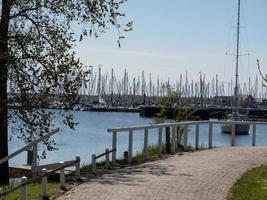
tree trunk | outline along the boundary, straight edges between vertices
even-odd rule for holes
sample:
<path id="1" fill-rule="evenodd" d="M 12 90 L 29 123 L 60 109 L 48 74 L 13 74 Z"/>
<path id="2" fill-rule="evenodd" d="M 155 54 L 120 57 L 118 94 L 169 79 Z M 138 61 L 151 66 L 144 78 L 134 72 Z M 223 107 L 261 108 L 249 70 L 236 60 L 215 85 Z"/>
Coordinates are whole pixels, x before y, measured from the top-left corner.
<path id="1" fill-rule="evenodd" d="M 166 127 L 165 131 L 166 135 L 165 139 L 166 137 L 166 152 L 170 154 L 171 153 L 171 149 L 170 134 L 170 127 Z"/>
<path id="2" fill-rule="evenodd" d="M 0 158 L 5 158 L 8 154 L 8 115 L 7 110 L 8 112 L 7 105 L 7 87 L 8 65 L 8 47 L 7 43 L 8 39 L 8 30 L 10 14 L 10 1 L 8 0 L 3 0 L 2 3 L 2 13 L 0 21 Z M 7 185 L 9 182 L 9 174 L 8 161 L 0 165 L 0 185 L 5 184 L 3 185 Z"/>

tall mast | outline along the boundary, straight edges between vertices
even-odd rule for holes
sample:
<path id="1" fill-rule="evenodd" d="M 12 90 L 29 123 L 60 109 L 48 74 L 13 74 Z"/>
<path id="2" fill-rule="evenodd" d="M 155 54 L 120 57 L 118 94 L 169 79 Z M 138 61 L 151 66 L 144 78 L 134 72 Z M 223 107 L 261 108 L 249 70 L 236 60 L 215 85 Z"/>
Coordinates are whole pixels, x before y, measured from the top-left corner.
<path id="1" fill-rule="evenodd" d="M 101 66 L 99 66 L 98 80 L 97 87 L 97 95 L 100 96 L 101 94 Z"/>
<path id="2" fill-rule="evenodd" d="M 240 0 L 238 0 L 238 12 L 237 29 L 237 33 L 236 50 L 236 66 L 235 83 L 235 111 L 239 111 L 239 98 L 238 81 L 238 75 L 239 59 L 239 44 L 240 28 Z"/>
<path id="3" fill-rule="evenodd" d="M 111 96 L 111 103 L 113 100 L 113 94 L 114 90 L 113 92 L 114 86 L 114 71 L 112 67 L 111 76 L 111 84 L 110 88 Z"/>

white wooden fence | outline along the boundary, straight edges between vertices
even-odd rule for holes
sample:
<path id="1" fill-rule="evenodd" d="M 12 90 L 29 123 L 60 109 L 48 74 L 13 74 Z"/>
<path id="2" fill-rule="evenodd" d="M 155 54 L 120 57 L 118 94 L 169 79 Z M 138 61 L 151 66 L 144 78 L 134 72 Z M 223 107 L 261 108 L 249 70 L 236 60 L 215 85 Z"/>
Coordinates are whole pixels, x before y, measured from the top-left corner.
<path id="1" fill-rule="evenodd" d="M 0 165 L 5 162 L 13 158 L 23 152 L 28 150 L 32 148 L 33 152 L 33 157 L 31 169 L 33 177 L 34 176 L 36 176 L 39 168 L 37 166 L 37 160 L 38 156 L 37 151 L 37 147 L 38 143 L 39 143 L 49 138 L 54 135 L 54 134 L 59 132 L 60 129 L 58 128 L 56 129 L 34 141 L 18 150 L 11 154 L 5 157 L 0 159 Z M 41 167 L 44 168 L 44 167 L 45 166 Z"/>
<path id="2" fill-rule="evenodd" d="M 76 168 L 75 173 L 76 179 L 80 179 L 80 156 L 76 156 L 76 160 L 64 162 L 62 161 L 56 166 L 57 167 L 48 172 L 46 168 L 41 169 L 41 175 L 35 177 L 27 181 L 27 177 L 22 177 L 21 180 L 22 180 L 21 184 L 10 189 L 6 191 L 3 191 L 0 187 L 0 200 L 3 200 L 4 197 L 13 192 L 19 189 L 21 190 L 21 199 L 23 200 L 27 200 L 27 185 L 28 185 L 41 179 L 42 185 L 42 199 L 49 199 L 48 196 L 48 181 L 47 179 L 48 175 L 49 175 L 58 171 L 60 172 L 60 187 L 64 189 L 65 187 L 65 168 L 73 166 Z"/>
<path id="3" fill-rule="evenodd" d="M 23 177 L 21 178 L 22 182 L 21 184 L 7 191 L 3 191 L 0 187 L 0 200 L 5 196 L 21 188 L 21 192 L 22 198 L 20 199 L 27 200 L 27 185 L 40 179 L 42 179 L 42 183 L 43 199 L 47 199 L 48 197 L 48 193 L 47 176 L 52 173 L 59 171 L 60 171 L 60 183 L 61 187 L 65 187 L 65 168 L 73 166 L 75 166 L 75 173 L 76 179 L 80 179 L 80 156 L 76 156 L 75 160 L 66 161 L 62 161 L 58 163 L 54 163 L 43 165 L 38 166 L 37 163 L 37 156 L 38 158 L 37 149 L 37 144 L 49 138 L 56 133 L 58 133 L 60 129 L 58 128 L 43 136 L 29 144 L 9 155 L 4 158 L 0 159 L 0 165 L 5 162 L 13 158 L 21 153 L 30 149 L 33 148 L 33 159 L 31 168 L 32 170 L 32 175 L 33 179 L 27 180 L 27 177 Z"/>
<path id="4" fill-rule="evenodd" d="M 133 146 L 133 137 L 134 131 L 138 131 L 143 130 L 144 136 L 144 159 L 148 159 L 148 136 L 149 130 L 154 129 L 158 129 L 158 156 L 161 156 L 162 152 L 162 134 L 163 128 L 170 127 L 172 130 L 171 145 L 171 153 L 175 153 L 177 142 L 177 128 L 182 127 L 188 130 L 188 126 L 195 126 L 195 148 L 198 149 L 199 147 L 199 138 L 200 124 L 208 124 L 208 149 L 213 147 L 213 124 L 219 124 L 223 125 L 227 124 L 232 126 L 231 138 L 230 142 L 231 146 L 235 146 L 235 124 L 247 124 L 252 125 L 253 130 L 252 133 L 252 138 L 251 145 L 254 146 L 256 145 L 256 135 L 257 125 L 267 125 L 267 122 L 242 121 L 215 121 L 209 120 L 211 121 L 191 121 L 175 123 L 151 124 L 153 125 L 136 126 L 117 128 L 109 128 L 107 131 L 112 134 L 112 149 L 117 149 L 117 137 L 118 133 L 123 132 L 128 133 L 128 162 L 132 162 Z M 188 131 L 185 131 L 183 141 L 185 150 L 188 146 Z M 116 160 L 116 156 L 117 150 L 112 153 L 112 164 L 115 164 Z"/>
<path id="5" fill-rule="evenodd" d="M 93 154 L 92 157 L 92 163 L 91 161 L 92 167 L 92 171 L 93 173 L 96 172 L 97 166 L 96 162 L 98 158 L 100 158 L 104 156 L 105 156 L 105 163 L 106 167 L 109 167 L 110 163 L 110 161 L 109 154 L 117 150 L 115 149 L 110 150 L 108 149 L 109 148 L 105 149 L 105 153 L 100 154 L 100 155 Z"/>

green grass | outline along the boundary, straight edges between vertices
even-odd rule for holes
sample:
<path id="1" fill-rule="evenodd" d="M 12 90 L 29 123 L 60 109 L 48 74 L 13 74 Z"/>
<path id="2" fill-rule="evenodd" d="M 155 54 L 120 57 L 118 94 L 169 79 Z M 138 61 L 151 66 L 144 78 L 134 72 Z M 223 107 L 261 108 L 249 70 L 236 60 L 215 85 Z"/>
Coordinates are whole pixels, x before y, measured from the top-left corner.
<path id="1" fill-rule="evenodd" d="M 158 159 L 158 145 L 149 145 L 148 148 L 148 160 L 150 161 Z M 132 164 L 137 164 L 142 163 L 145 161 L 144 158 L 144 150 L 143 150 L 140 152 L 137 151 L 135 155 L 132 158 Z M 85 174 L 92 173 L 92 169 L 91 164 L 90 165 L 86 165 L 82 166 L 81 170 L 81 174 Z M 129 164 L 127 160 L 122 158 L 116 160 L 116 164 L 121 166 L 122 167 L 126 166 Z M 97 163 L 97 169 L 104 169 L 106 168 L 105 163 L 104 161 Z M 162 147 L 162 157 L 166 156 L 168 155 L 166 151 L 166 144 L 163 144 Z M 184 148 L 179 147 L 176 148 L 176 153 L 185 151 L 182 149 Z M 196 150 L 194 148 L 189 146 L 187 151 L 192 151 Z"/>
<path id="2" fill-rule="evenodd" d="M 27 196 L 29 200 L 33 200 L 40 199 L 42 196 L 42 185 L 38 183 L 35 183 L 27 185 Z M 57 183 L 48 183 L 49 196 L 53 196 L 53 195 L 57 194 L 60 188 L 59 184 Z M 5 200 L 21 200 L 21 191 L 20 189 L 8 195 L 3 199 Z M 4 190 L 4 191 L 9 189 L 11 187 L 9 186 L 5 186 L 1 188 L 5 189 Z"/>
<path id="3" fill-rule="evenodd" d="M 258 167 L 248 171 L 244 174 L 242 176 L 234 185 L 229 191 L 227 200 L 266 200 L 267 198 L 267 166 L 261 166 L 259 167 Z"/>

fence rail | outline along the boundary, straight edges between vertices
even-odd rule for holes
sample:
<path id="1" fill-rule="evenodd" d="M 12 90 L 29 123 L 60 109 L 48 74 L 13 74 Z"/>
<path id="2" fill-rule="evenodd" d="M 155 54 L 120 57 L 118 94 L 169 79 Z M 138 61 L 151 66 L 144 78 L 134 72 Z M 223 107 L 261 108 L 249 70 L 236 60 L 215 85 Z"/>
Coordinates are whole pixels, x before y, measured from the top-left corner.
<path id="1" fill-rule="evenodd" d="M 204 121 L 191 121 L 172 123 L 155 124 L 138 126 L 123 127 L 113 128 L 108 128 L 106 132 L 112 133 L 112 149 L 117 149 L 117 137 L 118 133 L 123 132 L 128 132 L 128 162 L 132 161 L 133 136 L 135 131 L 143 130 L 144 138 L 144 159 L 148 159 L 148 134 L 150 129 L 158 129 L 158 156 L 161 156 L 162 152 L 162 136 L 163 128 L 172 128 L 171 149 L 171 153 L 175 152 L 177 140 L 177 127 L 181 127 L 185 128 L 184 137 L 183 144 L 184 142 L 184 148 L 187 149 L 188 143 L 188 126 L 195 126 L 195 148 L 198 149 L 199 147 L 199 133 L 201 124 L 208 124 L 208 147 L 211 148 L 213 147 L 213 124 L 230 125 L 232 126 L 231 138 L 230 142 L 231 146 L 235 146 L 235 125 L 241 125 L 245 124 L 252 125 L 253 130 L 252 133 L 252 140 L 251 142 L 252 146 L 256 146 L 256 133 L 257 125 L 267 125 L 267 122 L 247 121 L 223 121 L 208 120 Z M 115 164 L 116 160 L 116 150 L 112 154 L 112 164 Z"/>
<path id="2" fill-rule="evenodd" d="M 34 141 L 18 150 L 11 154 L 1 159 L 0 160 L 0 165 L 5 162 L 13 158 L 23 152 L 28 150 L 32 148 L 33 152 L 32 162 L 31 169 L 32 176 L 37 176 L 38 171 L 37 170 L 37 156 L 38 158 L 37 150 L 38 152 L 37 147 L 38 143 L 39 143 L 49 138 L 54 135 L 54 134 L 59 132 L 61 130 L 58 128 L 56 129 Z"/>
<path id="3" fill-rule="evenodd" d="M 108 127 L 107 132 L 123 132 L 131 130 L 133 131 L 140 130 L 148 129 L 163 128 L 175 126 L 189 125 L 204 124 L 210 123 L 215 124 L 247 124 L 254 125 L 252 124 L 259 125 L 267 125 L 267 122 L 249 121 L 226 121 L 208 120 L 204 120 L 202 121 L 188 121 L 184 122 L 168 123 L 157 124 L 145 125 L 137 126 L 121 127 L 109 128 Z"/>
<path id="4" fill-rule="evenodd" d="M 36 140 L 20 149 L 9 155 L 1 159 L 0 160 L 0 165 L 10 159 L 25 151 L 26 151 L 33 147 L 44 140 L 49 138 L 56 133 L 59 132 L 60 129 L 58 128 L 45 135 Z"/>
<path id="5" fill-rule="evenodd" d="M 92 156 L 92 172 L 94 173 L 96 170 L 96 161 L 97 159 L 102 157 L 105 156 L 105 163 L 107 167 L 108 167 L 110 163 L 109 154 L 117 151 L 115 150 L 117 149 L 108 150 L 110 149 L 105 149 L 105 152 L 101 154 L 96 156 L 94 153 Z"/>
<path id="6" fill-rule="evenodd" d="M 58 128 L 45 135 L 25 146 L 11 154 L 1 159 L 0 160 L 0 165 L 8 160 L 13 158 L 23 152 L 31 149 L 32 148 L 33 153 L 33 157 L 31 169 L 32 175 L 33 178 L 29 180 L 25 176 L 21 178 L 22 182 L 21 184 L 3 192 L 1 188 L 0 189 L 0 200 L 5 196 L 21 188 L 22 194 L 22 200 L 26 200 L 27 198 L 27 191 L 26 187 L 27 185 L 40 179 L 42 179 L 43 191 L 43 197 L 45 200 L 48 195 L 47 176 L 57 171 L 60 171 L 60 184 L 62 188 L 65 184 L 65 173 L 64 169 L 70 166 L 71 166 L 75 165 L 76 169 L 75 174 L 76 172 L 76 178 L 80 180 L 80 156 L 76 156 L 75 160 L 66 161 L 62 161 L 59 163 L 54 163 L 45 165 L 37 166 L 37 147 L 38 143 L 39 143 L 49 138 L 59 131 L 60 129 Z M 42 172 L 40 176 L 40 171 Z M 49 170 L 49 172 L 46 171 Z"/>
<path id="7" fill-rule="evenodd" d="M 47 198 L 48 196 L 48 194 L 47 189 L 43 189 L 48 187 L 47 184 L 47 176 L 54 173 L 58 171 L 60 171 L 60 183 L 61 187 L 64 187 L 65 183 L 65 174 L 63 169 L 76 165 L 76 178 L 79 179 L 80 179 L 80 157 L 76 155 L 76 159 L 70 162 L 64 163 L 65 162 L 61 162 L 61 165 L 56 168 L 52 170 L 47 172 L 47 169 L 43 168 L 42 171 L 43 173 L 40 175 L 33 178 L 29 180 L 28 181 L 26 177 L 22 177 L 22 183 L 6 191 L 1 191 L 0 189 L 0 200 L 4 199 L 2 198 L 13 192 L 19 189 L 22 189 L 22 199 L 27 199 L 27 194 L 26 186 L 41 179 L 42 179 L 43 194 L 43 198 Z"/>
<path id="8" fill-rule="evenodd" d="M 37 166 L 37 171 L 40 171 L 44 168 L 48 170 L 52 170 L 57 168 L 61 166 L 62 165 L 59 161 L 59 163 L 54 163 L 43 165 Z M 74 162 L 75 161 L 77 160 L 70 160 L 68 161 L 64 161 L 64 164 L 67 165 L 70 163 Z"/>

